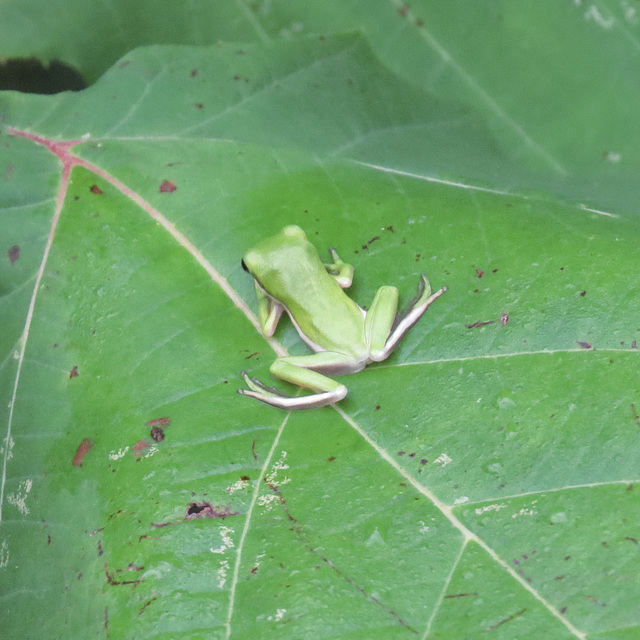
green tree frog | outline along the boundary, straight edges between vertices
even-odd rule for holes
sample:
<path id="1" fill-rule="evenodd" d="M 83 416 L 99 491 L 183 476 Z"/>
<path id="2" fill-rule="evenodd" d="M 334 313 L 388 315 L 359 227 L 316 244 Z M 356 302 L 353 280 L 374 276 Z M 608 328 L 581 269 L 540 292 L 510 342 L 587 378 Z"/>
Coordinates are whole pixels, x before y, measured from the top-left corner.
<path id="1" fill-rule="evenodd" d="M 446 292 L 446 286 L 432 294 L 428 278 L 422 274 L 417 293 L 403 313 L 397 313 L 398 289 L 392 286 L 382 286 L 377 292 L 369 311 L 365 313 L 343 290 L 351 285 L 355 268 L 342 261 L 334 249 L 329 250 L 332 262 L 325 264 L 300 227 L 292 225 L 286 227 L 278 234 L 259 243 L 243 257 L 242 266 L 254 278 L 258 301 L 258 319 L 264 336 L 272 336 L 282 312 L 286 311 L 303 341 L 314 351 L 313 355 L 279 357 L 269 368 L 274 377 L 312 390 L 313 394 L 296 397 L 287 395 L 248 376 L 246 370 L 242 375 L 249 389 L 239 389 L 238 393 L 282 409 L 309 409 L 335 403 L 347 395 L 347 387 L 328 376 L 356 373 L 368 364 L 386 359 L 404 336 L 436 299 Z"/>

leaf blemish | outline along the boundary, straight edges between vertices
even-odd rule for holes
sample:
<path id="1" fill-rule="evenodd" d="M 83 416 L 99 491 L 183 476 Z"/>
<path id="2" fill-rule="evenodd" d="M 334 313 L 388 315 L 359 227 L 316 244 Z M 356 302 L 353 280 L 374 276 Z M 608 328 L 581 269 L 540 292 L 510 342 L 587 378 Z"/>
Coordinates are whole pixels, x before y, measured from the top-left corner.
<path id="1" fill-rule="evenodd" d="M 14 245 L 8 249 L 8 257 L 11 264 L 13 264 L 19 259 L 20 255 L 20 249 L 18 245 Z"/>
<path id="2" fill-rule="evenodd" d="M 481 327 L 492 324 L 496 321 L 493 320 L 489 320 L 491 321 L 479 321 L 471 324 L 467 324 L 464 326 L 468 329 L 477 328 L 477 327 Z"/>
<path id="3" fill-rule="evenodd" d="M 225 507 L 213 506 L 209 501 L 205 501 L 201 502 L 192 502 L 188 504 L 186 511 L 185 520 L 189 520 L 207 518 L 224 518 L 238 515 L 239 511 L 231 511 L 230 505 L 225 505 Z"/>
<path id="4" fill-rule="evenodd" d="M 161 417 L 159 418 L 153 419 L 144 424 L 146 425 L 144 426 L 152 426 L 150 427 L 157 426 L 168 427 L 171 423 L 171 419 L 167 417 Z"/>
<path id="5" fill-rule="evenodd" d="M 90 192 L 94 194 L 99 195 L 103 194 L 103 191 L 95 184 L 93 184 L 90 188 Z"/>
<path id="6" fill-rule="evenodd" d="M 161 442 L 165 439 L 165 435 L 164 430 L 160 427 L 156 425 L 156 426 L 152 427 L 150 434 L 150 435 L 155 442 Z"/>
<path id="7" fill-rule="evenodd" d="M 633 418 L 636 423 L 637 426 L 640 427 L 640 416 L 637 411 L 634 403 L 633 403 L 629 406 L 631 406 L 632 414 Z"/>
<path id="8" fill-rule="evenodd" d="M 159 189 L 160 193 L 172 193 L 176 191 L 177 189 L 175 182 L 167 180 L 164 180 L 160 185 Z"/>
<path id="9" fill-rule="evenodd" d="M 71 379 L 79 376 L 78 369 L 77 365 L 74 365 L 71 370 L 69 374 L 69 379 Z"/>
<path id="10" fill-rule="evenodd" d="M 93 448 L 94 444 L 92 440 L 88 438 L 84 438 L 79 445 L 75 454 L 72 461 L 72 464 L 77 467 L 81 466 L 84 458 L 89 451 Z"/>

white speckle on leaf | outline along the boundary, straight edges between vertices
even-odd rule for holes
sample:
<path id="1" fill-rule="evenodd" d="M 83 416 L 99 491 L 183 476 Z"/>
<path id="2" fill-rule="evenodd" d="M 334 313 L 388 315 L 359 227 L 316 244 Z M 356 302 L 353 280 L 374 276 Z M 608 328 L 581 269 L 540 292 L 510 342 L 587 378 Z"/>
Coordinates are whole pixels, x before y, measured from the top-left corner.
<path id="1" fill-rule="evenodd" d="M 287 610 L 285 609 L 276 609 L 276 614 L 271 616 L 271 615 L 267 617 L 267 620 L 272 621 L 278 621 L 282 620 Z"/>
<path id="2" fill-rule="evenodd" d="M 463 504 L 469 501 L 469 498 L 466 496 L 461 496 L 454 501 L 454 504 L 457 505 Z"/>
<path id="3" fill-rule="evenodd" d="M 533 509 L 529 508 L 522 508 L 511 516 L 513 520 L 514 519 L 523 516 L 532 516 L 536 515 L 537 511 Z"/>
<path id="4" fill-rule="evenodd" d="M 597 24 L 605 29 L 611 29 L 614 25 L 616 21 L 613 16 L 605 17 L 601 12 L 599 8 L 592 4 L 589 8 L 584 15 L 587 20 L 593 20 Z"/>
<path id="5" fill-rule="evenodd" d="M 217 585 L 219 589 L 223 589 L 225 585 L 229 569 L 229 563 L 227 560 L 223 560 L 220 562 L 220 566 L 217 572 Z"/>
<path id="6" fill-rule="evenodd" d="M 274 494 L 264 494 L 258 498 L 257 503 L 260 506 L 265 508 L 265 511 L 271 511 L 275 503 L 279 503 L 279 497 Z"/>
<path id="7" fill-rule="evenodd" d="M 228 549 L 234 547 L 234 543 L 230 535 L 234 533 L 234 529 L 223 525 L 221 526 L 219 531 L 222 539 L 222 543 L 220 547 L 216 548 L 212 548 L 209 550 L 213 553 L 220 554 L 224 553 Z"/>
<path id="8" fill-rule="evenodd" d="M 31 479 L 27 479 L 19 484 L 17 491 L 7 496 L 7 502 L 17 508 L 22 515 L 29 515 L 29 510 L 26 504 L 26 498 L 32 488 L 33 484 Z"/>
<path id="9" fill-rule="evenodd" d="M 503 397 L 498 400 L 498 406 L 501 410 L 514 408 L 516 407 L 516 403 L 511 398 L 507 397 Z"/>
<path id="10" fill-rule="evenodd" d="M 619 163 L 621 160 L 621 154 L 616 152 L 612 152 L 610 151 L 605 154 L 605 160 L 610 163 L 615 164 Z"/>
<path id="11" fill-rule="evenodd" d="M 283 450 L 279 459 L 272 465 L 270 473 L 266 476 L 265 481 L 268 485 L 280 486 L 289 483 L 291 478 L 278 479 L 278 471 L 289 469 L 289 465 L 286 462 L 287 453 Z"/>
<path id="12" fill-rule="evenodd" d="M 453 461 L 446 453 L 442 453 L 439 457 L 434 460 L 434 464 L 440 465 L 440 466 L 444 467 Z"/>
<path id="13" fill-rule="evenodd" d="M 430 530 L 430 526 L 425 524 L 424 521 L 419 521 L 420 529 L 419 527 L 419 532 L 422 533 L 426 533 Z"/>
<path id="14" fill-rule="evenodd" d="M 240 479 L 230 486 L 225 489 L 229 494 L 233 494 L 237 491 L 245 489 L 251 482 L 248 480 L 244 480 Z"/>
<path id="15" fill-rule="evenodd" d="M 129 446 L 124 447 L 120 449 L 116 451 L 117 450 L 113 450 L 108 454 L 109 459 L 114 460 L 114 461 L 123 458 L 129 450 Z"/>
<path id="16" fill-rule="evenodd" d="M 8 449 L 6 452 L 6 460 L 7 462 L 13 458 L 13 454 L 12 451 L 15 445 L 15 440 L 14 442 L 13 438 L 9 437 L 8 442 Z M 0 449 L 0 453 L 5 456 L 5 445 L 3 445 Z M 5 438 L 5 443 L 7 442 Z"/>
<path id="17" fill-rule="evenodd" d="M 561 524 L 566 523 L 568 519 L 566 513 L 564 512 L 558 512 L 551 515 L 550 520 L 555 524 Z"/>
<path id="18" fill-rule="evenodd" d="M 627 0 L 623 0 L 621 4 L 624 13 L 624 17 L 626 21 L 632 24 L 636 24 L 638 21 L 637 11 L 635 7 L 631 6 Z"/>
<path id="19" fill-rule="evenodd" d="M 9 550 L 7 541 L 4 539 L 0 545 L 0 568 L 7 568 L 9 561 Z"/>
<path id="20" fill-rule="evenodd" d="M 488 505 L 475 509 L 475 515 L 481 515 L 484 513 L 494 511 L 498 511 L 504 508 L 506 508 L 506 504 L 499 504 L 493 503 L 495 504 Z"/>
<path id="21" fill-rule="evenodd" d="M 369 547 L 372 546 L 386 546 L 386 542 L 384 540 L 376 527 L 364 544 Z"/>
<path id="22" fill-rule="evenodd" d="M 90 132 L 85 132 L 81 137 L 82 140 L 87 140 L 91 138 L 91 136 Z"/>
<path id="23" fill-rule="evenodd" d="M 13 355 L 13 359 L 18 360 L 20 356 L 20 353 L 16 350 L 14 350 Z"/>

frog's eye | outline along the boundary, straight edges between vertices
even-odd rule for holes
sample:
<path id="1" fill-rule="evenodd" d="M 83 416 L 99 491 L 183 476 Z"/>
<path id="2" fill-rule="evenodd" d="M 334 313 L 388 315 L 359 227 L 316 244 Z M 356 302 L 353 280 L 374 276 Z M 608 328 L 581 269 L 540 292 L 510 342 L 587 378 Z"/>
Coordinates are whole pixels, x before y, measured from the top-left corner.
<path id="1" fill-rule="evenodd" d="M 247 272 L 249 271 L 245 263 L 244 259 L 241 260 L 241 265 L 244 271 Z"/>

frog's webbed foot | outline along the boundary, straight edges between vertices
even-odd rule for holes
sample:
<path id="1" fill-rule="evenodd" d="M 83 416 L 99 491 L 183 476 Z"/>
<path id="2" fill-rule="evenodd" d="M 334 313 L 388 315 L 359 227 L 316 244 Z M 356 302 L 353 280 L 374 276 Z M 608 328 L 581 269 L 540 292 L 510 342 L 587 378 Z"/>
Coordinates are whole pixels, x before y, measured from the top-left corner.
<path id="1" fill-rule="evenodd" d="M 238 394 L 254 398 L 266 404 L 285 410 L 302 410 L 318 408 L 340 401 L 346 396 L 348 390 L 345 386 L 314 372 L 302 370 L 305 374 L 313 374 L 331 382 L 330 389 L 321 390 L 316 387 L 311 387 L 319 392 L 308 395 L 294 397 L 284 393 L 273 387 L 264 384 L 257 379 L 249 376 L 246 371 L 241 373 L 249 389 L 239 389 Z M 300 369 L 296 368 L 296 376 L 299 380 Z M 287 378 L 280 375 L 278 377 Z"/>
<path id="2" fill-rule="evenodd" d="M 448 290 L 446 286 L 434 293 L 431 292 L 431 287 L 426 275 L 422 274 L 416 295 L 409 303 L 404 311 L 393 315 L 397 302 L 397 289 L 393 287 L 381 287 L 377 294 L 372 306 L 371 318 L 368 322 L 370 327 L 371 341 L 371 361 L 381 361 L 386 359 L 413 325 L 417 322 L 431 304 Z"/>
<path id="3" fill-rule="evenodd" d="M 392 351 L 409 330 L 420 318 L 434 301 L 444 294 L 449 289 L 445 286 L 433 293 L 428 279 L 425 274 L 422 274 L 418 287 L 417 294 L 412 298 L 403 312 L 397 315 L 392 326 L 390 335 L 385 346 L 388 353 Z"/>

